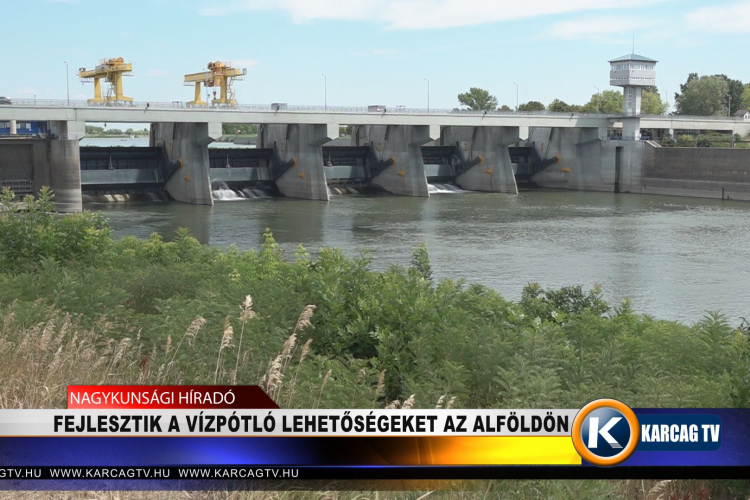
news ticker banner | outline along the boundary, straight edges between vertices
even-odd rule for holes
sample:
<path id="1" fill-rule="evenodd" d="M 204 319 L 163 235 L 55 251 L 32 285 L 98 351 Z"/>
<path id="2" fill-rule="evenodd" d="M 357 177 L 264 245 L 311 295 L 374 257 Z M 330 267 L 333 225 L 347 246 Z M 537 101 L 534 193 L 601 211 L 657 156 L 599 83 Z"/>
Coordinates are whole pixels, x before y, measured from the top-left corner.
<path id="1" fill-rule="evenodd" d="M 0 489 L 202 489 L 250 486 L 274 481 L 391 479 L 606 478 L 742 478 L 750 476 L 750 409 L 631 409 L 616 400 L 598 400 L 578 409 L 456 410 L 281 410 L 258 387 L 226 386 L 70 386 L 67 410 L 0 410 Z"/>

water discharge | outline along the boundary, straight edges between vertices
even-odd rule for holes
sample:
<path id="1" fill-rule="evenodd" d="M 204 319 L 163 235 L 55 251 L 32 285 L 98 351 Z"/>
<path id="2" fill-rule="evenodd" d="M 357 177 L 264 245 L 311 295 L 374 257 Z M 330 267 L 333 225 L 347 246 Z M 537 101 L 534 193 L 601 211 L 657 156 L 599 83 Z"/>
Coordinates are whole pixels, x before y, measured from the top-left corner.
<path id="1" fill-rule="evenodd" d="M 442 183 L 435 183 L 433 184 L 428 184 L 428 190 L 430 194 L 449 194 L 466 193 L 470 191 L 464 190 L 454 184 Z"/>
<path id="2" fill-rule="evenodd" d="M 240 189 L 232 189 L 223 182 L 212 188 L 212 196 L 215 201 L 237 201 L 262 198 L 269 198 L 273 197 L 273 194 L 263 189 L 255 187 L 247 187 Z"/>

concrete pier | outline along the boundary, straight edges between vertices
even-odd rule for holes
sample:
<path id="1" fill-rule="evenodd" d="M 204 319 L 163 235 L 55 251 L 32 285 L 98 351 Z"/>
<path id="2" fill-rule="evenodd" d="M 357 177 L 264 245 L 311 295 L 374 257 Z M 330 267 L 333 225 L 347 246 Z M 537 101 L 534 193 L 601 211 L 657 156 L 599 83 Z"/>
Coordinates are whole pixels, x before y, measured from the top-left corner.
<path id="1" fill-rule="evenodd" d="M 445 127 L 442 132 L 441 145 L 456 144 L 465 165 L 472 165 L 455 178 L 455 184 L 466 190 L 518 194 L 518 190 L 509 153 L 508 146 L 519 141 L 519 127 Z"/>
<path id="2" fill-rule="evenodd" d="M 324 168 L 322 145 L 338 137 L 338 125 L 314 124 L 285 124 L 281 125 L 263 125 L 259 131 L 258 142 L 258 147 L 274 149 L 274 168 L 277 173 L 275 181 L 280 193 L 288 197 L 312 200 L 328 201 L 329 197 Z"/>
<path id="3" fill-rule="evenodd" d="M 65 213 L 82 211 L 82 200 L 79 143 L 78 139 L 66 139 L 64 140 L 46 140 L 48 150 L 49 166 L 48 174 L 49 186 L 54 194 L 55 211 Z"/>
<path id="4" fill-rule="evenodd" d="M 169 161 L 180 165 L 174 174 L 166 181 L 165 190 L 177 201 L 194 204 L 213 205 L 210 172 L 208 145 L 221 135 L 221 123 L 155 123 L 151 125 L 150 146 L 155 147 L 164 147 Z"/>
<path id="5" fill-rule="evenodd" d="M 560 157 L 559 161 L 534 176 L 532 182 L 541 187 L 593 191 L 618 192 L 639 192 L 643 147 L 644 141 L 606 140 L 606 129 L 588 127 L 576 129 L 536 129 L 529 139 L 543 158 Z"/>
<path id="6" fill-rule="evenodd" d="M 355 127 L 352 132 L 354 146 L 371 145 L 377 156 L 381 161 L 388 161 L 392 163 L 370 180 L 371 184 L 379 186 L 392 194 L 408 196 L 429 197 L 429 190 L 420 147 L 440 137 L 439 127 L 431 126 L 386 126 L 371 126 Z"/>

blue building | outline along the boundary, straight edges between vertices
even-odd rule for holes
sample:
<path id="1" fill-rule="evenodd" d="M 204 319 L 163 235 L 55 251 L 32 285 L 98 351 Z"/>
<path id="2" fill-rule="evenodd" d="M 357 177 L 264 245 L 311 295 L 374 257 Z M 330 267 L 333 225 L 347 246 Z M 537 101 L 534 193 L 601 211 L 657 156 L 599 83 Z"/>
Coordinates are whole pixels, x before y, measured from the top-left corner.
<path id="1" fill-rule="evenodd" d="M 46 134 L 48 131 L 48 122 L 30 121 L 16 121 L 16 135 L 27 135 Z M 0 135 L 10 135 L 10 121 L 0 121 Z"/>

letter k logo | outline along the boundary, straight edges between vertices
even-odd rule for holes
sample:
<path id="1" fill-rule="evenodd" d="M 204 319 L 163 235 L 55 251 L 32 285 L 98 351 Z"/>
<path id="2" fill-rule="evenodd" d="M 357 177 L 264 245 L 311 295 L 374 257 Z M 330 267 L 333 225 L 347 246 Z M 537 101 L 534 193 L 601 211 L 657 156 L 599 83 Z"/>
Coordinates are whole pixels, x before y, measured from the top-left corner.
<path id="1" fill-rule="evenodd" d="M 599 417 L 591 417 L 589 420 L 589 431 L 587 447 L 590 448 L 597 448 L 598 444 L 598 435 L 601 435 L 612 448 L 619 449 L 623 447 L 611 436 L 609 432 L 623 417 L 613 417 L 599 430 Z"/>

